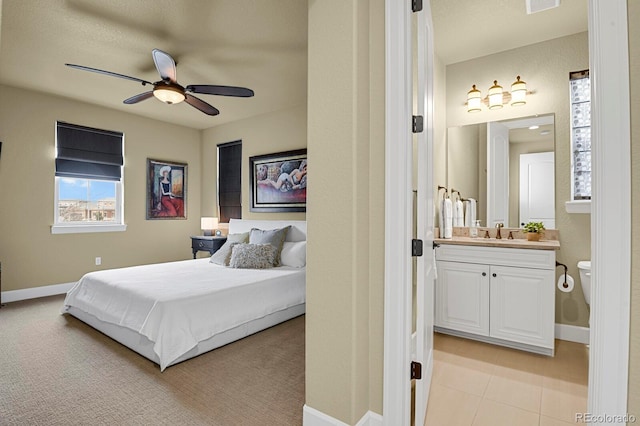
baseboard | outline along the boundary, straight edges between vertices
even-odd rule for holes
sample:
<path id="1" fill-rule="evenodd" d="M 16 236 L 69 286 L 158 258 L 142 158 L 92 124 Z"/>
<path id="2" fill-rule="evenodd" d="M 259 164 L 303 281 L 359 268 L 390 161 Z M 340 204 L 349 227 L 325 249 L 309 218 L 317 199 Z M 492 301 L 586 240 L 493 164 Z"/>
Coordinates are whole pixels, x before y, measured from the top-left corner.
<path id="1" fill-rule="evenodd" d="M 589 344 L 590 340 L 590 328 L 586 327 L 555 323 L 555 338 L 557 339 L 579 343 L 585 344 Z"/>
<path id="2" fill-rule="evenodd" d="M 7 303 L 55 295 L 64 294 L 70 290 L 76 282 L 67 283 L 43 286 L 25 289 L 6 291 L 2 292 L 0 296 L 2 303 Z"/>
<path id="3" fill-rule="evenodd" d="M 347 424 L 328 415 L 310 407 L 305 404 L 303 408 L 303 426 L 348 426 Z M 380 415 L 369 410 L 356 424 L 355 426 L 383 426 L 383 417 Z"/>

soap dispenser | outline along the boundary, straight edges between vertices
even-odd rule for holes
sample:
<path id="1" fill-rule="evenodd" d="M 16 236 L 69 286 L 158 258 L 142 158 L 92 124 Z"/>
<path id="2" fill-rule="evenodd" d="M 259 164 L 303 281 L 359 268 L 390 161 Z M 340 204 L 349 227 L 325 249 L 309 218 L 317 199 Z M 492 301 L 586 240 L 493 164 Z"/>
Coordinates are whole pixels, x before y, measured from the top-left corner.
<path id="1" fill-rule="evenodd" d="M 477 238 L 478 236 L 478 229 L 480 225 L 480 220 L 477 220 L 471 225 L 469 233 L 471 238 Z"/>

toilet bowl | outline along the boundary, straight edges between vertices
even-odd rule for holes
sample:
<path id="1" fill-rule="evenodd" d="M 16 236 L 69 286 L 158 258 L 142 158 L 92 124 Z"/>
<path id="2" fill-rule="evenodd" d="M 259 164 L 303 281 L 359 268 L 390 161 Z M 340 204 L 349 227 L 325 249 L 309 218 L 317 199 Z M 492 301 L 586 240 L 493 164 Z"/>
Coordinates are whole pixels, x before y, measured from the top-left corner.
<path id="1" fill-rule="evenodd" d="M 591 261 L 581 261 L 577 264 L 579 271 L 580 275 L 580 279 L 581 285 L 586 303 L 590 306 L 591 284 Z"/>

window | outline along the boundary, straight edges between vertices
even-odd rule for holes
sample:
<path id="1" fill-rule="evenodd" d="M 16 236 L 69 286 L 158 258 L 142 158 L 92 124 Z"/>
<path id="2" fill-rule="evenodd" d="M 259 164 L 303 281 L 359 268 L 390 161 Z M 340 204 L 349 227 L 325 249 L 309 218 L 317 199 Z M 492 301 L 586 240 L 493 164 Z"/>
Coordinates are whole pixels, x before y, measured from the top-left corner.
<path id="1" fill-rule="evenodd" d="M 242 141 L 235 141 L 218 145 L 218 187 L 219 223 L 228 223 L 230 218 L 235 218 L 239 219 L 242 217 L 241 194 L 242 147 Z"/>
<path id="2" fill-rule="evenodd" d="M 122 192 L 123 133 L 96 129 L 63 122 L 56 122 L 55 220 L 52 233 L 98 232 L 126 230 L 123 220 Z"/>
<path id="3" fill-rule="evenodd" d="M 574 72 L 570 74 L 571 100 L 571 128 L 573 176 L 573 200 L 591 200 L 591 132 L 590 125 L 591 121 L 590 108 L 590 89 L 589 70 Z"/>

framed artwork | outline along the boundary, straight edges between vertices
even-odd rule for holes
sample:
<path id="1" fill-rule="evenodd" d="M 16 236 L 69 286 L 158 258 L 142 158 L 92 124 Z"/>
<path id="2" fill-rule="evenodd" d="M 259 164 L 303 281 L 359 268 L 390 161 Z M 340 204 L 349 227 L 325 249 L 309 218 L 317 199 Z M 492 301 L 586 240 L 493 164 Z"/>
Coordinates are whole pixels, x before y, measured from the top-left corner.
<path id="1" fill-rule="evenodd" d="M 186 219 L 187 193 L 187 164 L 157 160 L 147 159 L 147 172 L 146 219 Z"/>
<path id="2" fill-rule="evenodd" d="M 307 149 L 296 150 L 250 157 L 249 161 L 250 179 L 250 194 L 251 198 L 250 211 L 259 212 L 306 212 L 307 180 Z"/>

